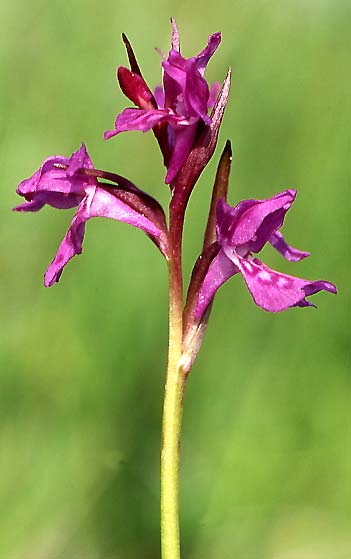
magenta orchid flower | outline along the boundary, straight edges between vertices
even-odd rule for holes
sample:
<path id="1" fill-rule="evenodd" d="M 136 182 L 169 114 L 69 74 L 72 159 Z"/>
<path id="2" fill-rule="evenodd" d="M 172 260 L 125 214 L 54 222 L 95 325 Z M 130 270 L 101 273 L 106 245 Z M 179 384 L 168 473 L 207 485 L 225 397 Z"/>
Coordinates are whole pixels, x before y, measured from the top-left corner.
<path id="1" fill-rule="evenodd" d="M 117 116 L 114 130 L 105 132 L 105 140 L 125 131 L 136 130 L 145 132 L 158 127 L 166 126 L 160 146 L 164 154 L 167 171 L 165 181 L 168 185 L 173 181 L 184 164 L 193 146 L 198 123 L 201 122 L 208 127 L 212 123 L 208 111 L 214 104 L 219 87 L 217 83 L 210 89 L 204 77 L 205 70 L 208 63 L 221 41 L 221 33 L 215 33 L 209 37 L 207 46 L 196 56 L 186 59 L 180 53 L 178 30 L 173 20 L 172 46 L 167 58 L 162 62 L 163 72 L 163 87 L 157 87 L 153 95 L 140 74 L 123 67 L 118 68 L 118 76 L 121 87 L 126 96 L 136 104 L 138 108 L 127 108 Z"/>
<path id="2" fill-rule="evenodd" d="M 268 199 L 260 200 L 244 200 L 234 207 L 229 206 L 223 199 L 219 200 L 217 208 L 217 220 L 216 227 L 218 244 L 220 249 L 210 265 L 199 293 L 195 309 L 195 316 L 199 319 L 204 313 L 219 287 L 232 276 L 241 273 L 252 296 L 255 303 L 266 311 L 277 312 L 296 306 L 316 306 L 305 298 L 322 290 L 336 293 L 336 288 L 332 283 L 320 280 L 314 281 L 301 279 L 272 270 L 252 255 L 261 251 L 265 244 L 269 243 L 288 260 L 296 262 L 308 256 L 309 252 L 303 252 L 288 245 L 279 230 L 283 223 L 285 215 L 291 206 L 296 196 L 296 190 L 287 190 Z"/>
<path id="3" fill-rule="evenodd" d="M 56 254 L 45 275 L 44 284 L 48 287 L 59 281 L 63 269 L 72 257 L 82 252 L 82 246 L 85 230 L 85 222 L 94 217 L 104 217 L 127 223 L 141 229 L 147 233 L 159 247 L 162 252 L 166 253 L 165 223 L 162 218 L 163 212 L 157 202 L 122 177 L 103 172 L 94 173 L 92 162 L 84 145 L 69 158 L 55 156 L 48 158 L 32 177 L 21 182 L 16 192 L 25 198 L 26 202 L 13 209 L 20 212 L 33 211 L 38 211 L 46 204 L 59 209 L 65 209 L 78 206 L 70 226 Z M 124 189 L 101 183 L 97 180 L 96 175 L 111 179 L 115 177 L 123 183 Z M 150 211 L 146 212 L 148 204 Z"/>

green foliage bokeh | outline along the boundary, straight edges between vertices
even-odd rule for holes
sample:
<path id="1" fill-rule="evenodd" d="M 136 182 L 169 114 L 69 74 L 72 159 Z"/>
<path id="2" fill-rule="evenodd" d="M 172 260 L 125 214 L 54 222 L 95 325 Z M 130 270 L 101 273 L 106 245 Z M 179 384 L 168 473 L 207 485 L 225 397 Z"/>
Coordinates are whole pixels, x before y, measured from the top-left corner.
<path id="1" fill-rule="evenodd" d="M 350 4 L 348 0 L 270 0 L 179 3 L 64 1 L 1 2 L 0 69 L 1 248 L 0 425 L 0 557 L 6 559 L 156 559 L 159 555 L 159 442 L 167 336 L 167 280 L 165 264 L 145 235 L 123 224 L 98 219 L 88 223 L 83 255 L 71 261 L 58 285 L 45 291 L 41 278 L 69 224 L 70 213 L 47 208 L 35 215 L 12 214 L 9 209 L 19 202 L 14 192 L 18 182 L 33 173 L 43 159 L 53 154 L 69 155 L 84 140 L 96 166 L 121 173 L 167 205 L 168 189 L 163 183 L 164 169 L 152 134 L 131 133 L 103 142 L 103 131 L 112 127 L 116 114 L 128 104 L 116 85 L 115 68 L 127 60 L 119 33 L 126 32 L 134 47 L 145 77 L 154 86 L 160 81 L 160 59 L 153 46 L 168 52 L 170 31 L 169 16 L 177 17 L 185 56 L 200 51 L 210 33 L 221 29 L 224 41 L 208 68 L 209 81 L 222 80 L 229 65 L 233 68 L 233 84 L 216 154 L 200 180 L 189 207 L 185 232 L 184 269 L 188 275 L 200 246 L 216 163 L 226 138 L 232 139 L 234 157 L 229 198 L 232 203 L 248 197 L 268 197 L 287 187 L 297 187 L 300 194 L 283 227 L 289 243 L 312 252 L 311 259 L 291 265 L 267 249 L 263 260 L 279 270 L 313 279 L 327 279 L 338 284 L 339 296 L 316 295 L 317 309 L 296 309 L 274 316 L 255 307 L 239 276 L 218 292 L 203 348 L 188 383 L 185 402 L 181 481 L 181 520 L 184 559 L 345 559 L 351 555 L 349 288 L 347 254 L 349 250 L 350 122 Z"/>

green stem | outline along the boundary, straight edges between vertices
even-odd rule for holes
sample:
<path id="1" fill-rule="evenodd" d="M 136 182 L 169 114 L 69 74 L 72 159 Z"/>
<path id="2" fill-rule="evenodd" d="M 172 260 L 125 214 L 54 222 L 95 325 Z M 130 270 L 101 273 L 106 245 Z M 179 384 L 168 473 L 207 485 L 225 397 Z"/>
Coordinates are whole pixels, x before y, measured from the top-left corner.
<path id="1" fill-rule="evenodd" d="M 182 349 L 182 282 L 180 257 L 180 251 L 174 249 L 169 265 L 169 341 L 168 364 L 165 391 L 162 433 L 161 466 L 161 553 L 162 559 L 180 559 L 179 516 L 179 462 L 181 425 L 183 394 L 185 382 L 185 374 L 179 365 Z"/>

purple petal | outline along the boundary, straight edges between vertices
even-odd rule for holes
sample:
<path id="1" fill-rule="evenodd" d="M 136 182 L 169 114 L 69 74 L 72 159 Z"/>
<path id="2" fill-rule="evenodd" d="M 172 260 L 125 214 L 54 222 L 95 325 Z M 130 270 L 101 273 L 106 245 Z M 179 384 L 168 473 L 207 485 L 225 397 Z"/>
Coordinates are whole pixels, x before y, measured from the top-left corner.
<path id="1" fill-rule="evenodd" d="M 63 203 L 63 207 L 66 207 L 66 202 L 65 198 L 71 196 L 84 195 L 86 188 L 93 185 L 97 181 L 92 177 L 81 175 L 76 175 L 70 176 L 68 173 L 68 169 L 56 169 L 56 168 L 42 176 L 37 186 L 36 193 L 40 194 L 44 193 L 61 195 Z"/>
<path id="2" fill-rule="evenodd" d="M 166 185 L 172 182 L 179 172 L 187 158 L 193 144 L 196 128 L 196 122 L 194 125 L 184 126 L 180 126 L 174 130 L 174 145 L 165 180 Z"/>
<path id="3" fill-rule="evenodd" d="M 108 139 L 122 132 L 134 130 L 146 132 L 154 127 L 161 121 L 166 119 L 177 120 L 181 121 L 181 118 L 173 117 L 170 115 L 168 110 L 164 109 L 156 109 L 148 110 L 127 108 L 118 115 L 115 124 L 115 129 L 105 132 L 104 138 Z"/>
<path id="4" fill-rule="evenodd" d="M 127 223 L 141 229 L 154 238 L 159 238 L 162 233 L 160 229 L 146 217 L 134 210 L 111 193 L 99 187 L 92 187 L 79 206 L 75 215 L 54 259 L 50 265 L 45 275 L 44 285 L 49 287 L 59 280 L 64 267 L 74 255 L 82 253 L 82 244 L 84 236 L 85 224 L 88 220 L 94 217 L 101 217 L 108 218 Z"/>
<path id="5" fill-rule="evenodd" d="M 284 214 L 289 209 L 294 200 L 297 192 L 292 190 L 287 190 L 287 191 L 280 193 L 269 199 L 259 201 L 244 212 L 241 216 L 235 229 L 232 234 L 231 243 L 237 246 L 247 243 L 249 241 L 255 241 L 254 237 L 258 234 L 259 229 L 265 220 L 272 214 L 280 210 L 284 210 Z"/>
<path id="6" fill-rule="evenodd" d="M 56 256 L 49 266 L 44 277 L 44 283 L 45 287 L 51 287 L 56 282 L 58 282 L 62 273 L 63 269 L 72 257 L 82 252 L 82 246 L 85 230 L 85 221 L 81 220 L 78 212 L 84 207 L 86 200 L 83 200 L 77 211 L 65 236 L 59 247 Z"/>
<path id="7" fill-rule="evenodd" d="M 85 189 L 97 183 L 95 178 L 76 173 L 78 169 L 83 168 L 93 169 L 93 165 L 84 145 L 84 143 L 69 159 L 61 156 L 54 156 L 46 159 L 41 167 L 30 178 L 26 179 L 20 183 L 17 189 L 18 194 L 25 197 L 27 204 L 22 204 L 14 209 L 17 211 L 37 211 L 46 204 L 50 205 L 56 208 L 64 209 L 77 206 L 85 195 Z"/>
<path id="8" fill-rule="evenodd" d="M 183 91 L 185 87 L 186 83 L 187 74 L 188 68 L 188 60 L 183 57 L 180 53 L 175 50 L 170 50 L 167 59 L 162 62 L 162 66 L 166 74 L 178 85 L 179 89 L 178 91 Z"/>
<path id="9" fill-rule="evenodd" d="M 26 211 L 33 212 L 38 211 L 47 203 L 44 201 L 42 201 L 37 198 L 34 200 L 25 202 L 13 208 L 13 211 L 24 212 L 28 212 Z"/>
<path id="10" fill-rule="evenodd" d="M 285 259 L 295 262 L 299 261 L 311 255 L 306 251 L 301 251 L 287 244 L 281 232 L 279 231 L 274 232 L 269 239 L 269 243 L 279 252 L 283 255 Z"/>
<path id="11" fill-rule="evenodd" d="M 214 296 L 216 292 L 221 286 L 226 281 L 231 277 L 239 272 L 238 267 L 228 258 L 223 250 L 221 250 L 211 263 L 202 285 L 195 308 L 195 318 L 200 320 Z"/>
<path id="12" fill-rule="evenodd" d="M 67 195 L 60 193 L 50 192 L 39 192 L 33 195 L 33 199 L 26 202 L 12 209 L 15 211 L 23 212 L 28 211 L 32 212 L 40 210 L 44 205 L 48 205 L 53 207 L 57 209 L 69 209 L 78 206 L 81 201 L 84 197 L 84 194 L 74 194 Z"/>
<path id="13" fill-rule="evenodd" d="M 288 208 L 286 205 L 284 208 L 280 208 L 266 216 L 257 230 L 255 235 L 251 241 L 247 244 L 249 252 L 254 253 L 260 252 L 263 247 L 269 240 L 272 236 L 283 224 L 284 220 Z"/>
<path id="14" fill-rule="evenodd" d="M 228 244 L 235 247 L 235 241 L 242 247 L 242 241 L 247 240 L 245 247 L 246 253 L 251 252 L 258 253 L 268 240 L 285 258 L 291 261 L 298 261 L 310 255 L 310 253 L 290 247 L 285 241 L 283 235 L 277 230 L 282 226 L 287 210 L 288 210 L 295 195 L 295 191 L 286 191 L 266 200 L 246 200 L 239 203 L 234 208 L 225 203 L 223 200 L 218 203 L 217 212 L 217 236 L 221 245 Z"/>
<path id="15" fill-rule="evenodd" d="M 171 50 L 169 53 L 168 58 L 162 62 L 164 72 L 163 75 L 163 82 L 165 97 L 164 105 L 176 114 L 181 115 L 185 117 L 189 116 L 184 101 L 184 92 L 186 87 L 187 71 L 187 62 L 177 51 Z"/>
<path id="16" fill-rule="evenodd" d="M 302 307 L 302 308 L 306 307 L 310 307 L 317 308 L 315 304 L 311 302 L 306 300 L 307 299 L 304 299 L 300 301 L 295 305 L 294 306 L 298 307 Z"/>
<path id="17" fill-rule="evenodd" d="M 217 224 L 217 238 L 220 245 L 228 244 L 231 237 L 231 233 L 235 228 L 242 214 L 257 203 L 257 200 L 243 200 L 234 207 L 230 206 L 224 199 L 219 199 L 217 206 L 216 218 Z"/>
<path id="18" fill-rule="evenodd" d="M 164 69 L 163 76 L 164 102 L 164 107 L 172 110 L 176 114 L 185 116 L 184 95 L 186 76 L 186 71 L 174 68 L 173 70 L 167 59 L 162 64 Z"/>
<path id="19" fill-rule="evenodd" d="M 308 283 L 304 286 L 305 296 L 309 296 L 314 294 L 322 290 L 325 290 L 334 294 L 337 294 L 337 290 L 336 286 L 332 283 L 324 280 L 318 280 L 316 281 L 310 282 Z"/>
<path id="20" fill-rule="evenodd" d="M 203 75 L 209 60 L 212 56 L 218 47 L 221 41 L 221 32 L 214 33 L 209 38 L 207 46 L 196 56 L 196 62 L 197 68 L 202 75 Z"/>
<path id="21" fill-rule="evenodd" d="M 243 276 L 255 303 L 266 311 L 273 312 L 279 312 L 293 306 L 305 306 L 310 304 L 305 299 L 306 296 L 311 295 L 319 291 L 324 290 L 336 293 L 336 289 L 334 285 L 328 282 L 320 281 L 313 282 L 292 276 L 280 273 L 269 268 L 257 259 L 249 259 L 240 257 L 233 249 L 227 247 L 223 248 L 226 254 L 239 269 Z"/>
<path id="22" fill-rule="evenodd" d="M 193 116 L 201 118 L 208 124 L 211 123 L 207 115 L 208 109 L 209 89 L 206 81 L 201 75 L 197 68 L 195 59 L 184 59 L 178 52 L 171 50 L 167 60 L 162 63 L 165 72 L 164 77 L 164 86 L 165 90 L 166 106 L 172 108 L 176 114 L 189 118 Z"/>
<path id="23" fill-rule="evenodd" d="M 290 207 L 294 200 L 297 192 L 293 190 L 287 190 L 268 199 L 252 201 L 253 200 L 244 201 L 233 209 L 224 204 L 221 210 L 233 217 L 233 223 L 228 228 L 228 220 L 226 220 L 224 229 L 221 225 L 219 216 L 218 225 L 223 243 L 236 247 L 250 242 L 255 243 L 257 240 L 256 250 L 261 248 L 271 235 L 276 227 L 280 226 L 286 212 Z M 252 245 L 249 250 L 254 250 Z"/>
<path id="24" fill-rule="evenodd" d="M 54 164 L 69 165 L 69 159 L 59 156 L 54 156 L 45 160 L 42 166 L 30 177 L 20 182 L 16 191 L 18 195 L 25 196 L 32 195 L 38 190 L 38 186 L 43 175 L 44 177 L 46 173 L 54 170 Z M 62 175 L 62 171 L 60 171 L 60 176 Z"/>
<path id="25" fill-rule="evenodd" d="M 156 101 L 159 108 L 164 108 L 165 100 L 165 96 L 164 91 L 162 86 L 156 86 L 155 90 L 154 91 L 154 97 Z"/>
<path id="26" fill-rule="evenodd" d="M 187 73 L 186 88 L 184 92 L 184 101 L 190 116 L 198 116 L 208 125 L 212 122 L 207 114 L 209 106 L 209 91 L 208 84 L 192 64 Z"/>
<path id="27" fill-rule="evenodd" d="M 68 168 L 66 172 L 69 177 L 71 177 L 80 169 L 93 169 L 94 167 L 92 162 L 87 151 L 85 144 L 83 143 L 81 147 L 77 151 L 73 153 L 70 159 Z"/>

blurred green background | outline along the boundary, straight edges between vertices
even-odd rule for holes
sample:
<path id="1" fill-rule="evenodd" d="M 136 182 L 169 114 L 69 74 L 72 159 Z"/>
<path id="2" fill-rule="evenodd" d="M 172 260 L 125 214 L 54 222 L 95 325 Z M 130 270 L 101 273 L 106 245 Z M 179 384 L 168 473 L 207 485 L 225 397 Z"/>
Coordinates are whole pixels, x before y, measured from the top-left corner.
<path id="1" fill-rule="evenodd" d="M 0 558 L 7 559 L 158 559 L 159 555 L 159 441 L 167 336 L 167 284 L 165 264 L 145 235 L 123 224 L 98 219 L 88 224 L 83 255 L 71 262 L 58 285 L 45 291 L 41 278 L 67 228 L 71 213 L 47 208 L 35 215 L 20 215 L 9 210 L 20 201 L 14 193 L 18 181 L 32 174 L 44 158 L 53 154 L 70 155 L 84 139 L 96 166 L 122 173 L 166 204 L 169 197 L 159 153 L 151 134 L 130 133 L 103 143 L 102 132 L 112 126 L 116 113 L 128 104 L 116 85 L 115 68 L 127 61 L 119 33 L 125 31 L 132 42 L 147 81 L 155 86 L 160 80 L 160 58 L 153 48 L 169 49 L 169 16 L 178 18 L 184 55 L 189 56 L 201 50 L 211 32 L 223 30 L 223 43 L 208 69 L 209 81 L 222 80 L 229 64 L 234 68 L 232 90 L 219 141 L 220 150 L 229 137 L 234 149 L 230 202 L 252 197 L 268 197 L 289 186 L 299 188 L 299 195 L 283 229 L 292 245 L 312 251 L 310 260 L 293 265 L 267 249 L 262 258 L 276 269 L 312 279 L 325 278 L 338 284 L 339 296 L 316 295 L 317 309 L 295 309 L 273 316 L 255 307 L 239 276 L 230 282 L 217 295 L 206 339 L 188 383 L 185 405 L 181 481 L 181 522 L 184 559 L 342 559 L 351 558 L 351 462 L 348 250 L 349 246 L 351 5 L 349 0 L 219 0 L 188 3 L 67 0 L 56 2 L 16 0 L 0 4 L 1 209 L 0 464 Z M 188 275 L 200 247 L 218 151 L 197 186 L 188 211 L 183 266 Z"/>

